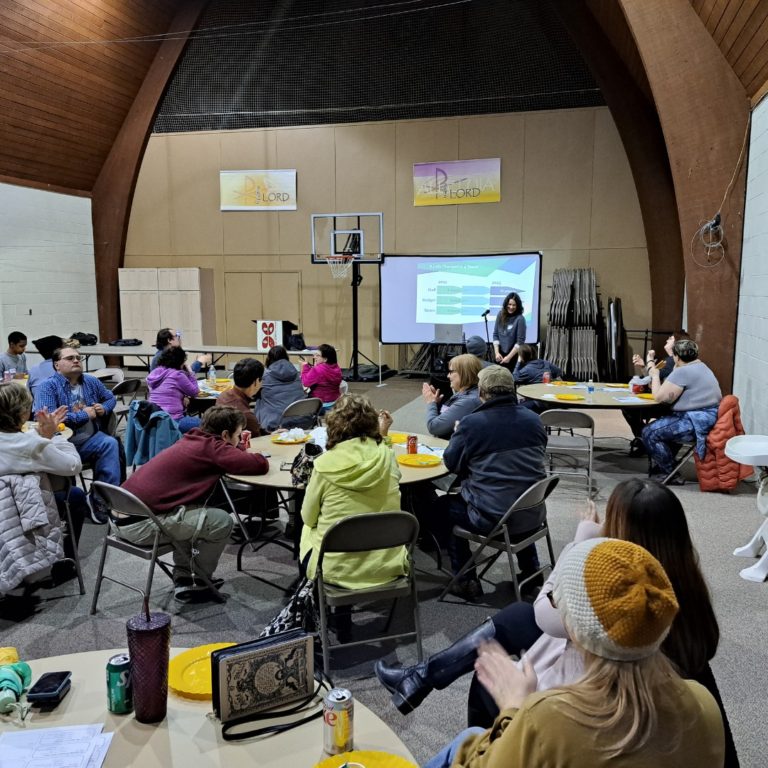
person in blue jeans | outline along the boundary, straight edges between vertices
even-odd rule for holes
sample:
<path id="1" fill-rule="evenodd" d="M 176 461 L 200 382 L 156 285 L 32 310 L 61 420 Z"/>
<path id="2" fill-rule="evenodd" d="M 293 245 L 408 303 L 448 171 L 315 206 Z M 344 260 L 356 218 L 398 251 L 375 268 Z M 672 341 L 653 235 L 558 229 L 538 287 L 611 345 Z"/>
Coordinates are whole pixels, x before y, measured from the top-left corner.
<path id="1" fill-rule="evenodd" d="M 121 480 L 120 459 L 120 448 L 117 439 L 102 431 L 102 423 L 114 409 L 116 402 L 114 395 L 95 377 L 83 373 L 81 356 L 76 349 L 65 347 L 54 351 L 52 359 L 56 373 L 40 384 L 35 395 L 34 412 L 44 410 L 50 414 L 62 407 L 67 407 L 63 423 L 74 431 L 71 441 L 83 461 L 93 466 L 93 479 L 119 486 Z M 91 519 L 98 524 L 107 523 L 108 513 L 99 500 L 90 496 Z"/>

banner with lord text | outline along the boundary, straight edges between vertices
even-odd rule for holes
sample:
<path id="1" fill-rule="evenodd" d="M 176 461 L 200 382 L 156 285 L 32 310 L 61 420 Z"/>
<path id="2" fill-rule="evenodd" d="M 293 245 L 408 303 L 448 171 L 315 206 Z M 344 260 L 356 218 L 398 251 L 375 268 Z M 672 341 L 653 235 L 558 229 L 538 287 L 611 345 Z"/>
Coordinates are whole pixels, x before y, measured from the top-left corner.
<path id="1" fill-rule="evenodd" d="M 247 171 L 220 171 L 220 205 L 222 211 L 280 211 L 297 209 L 296 182 L 296 170 L 251 170 Z"/>
<path id="2" fill-rule="evenodd" d="M 500 181 L 500 158 L 422 163 L 413 164 L 414 206 L 427 206 L 486 203 L 499 202 L 501 198 Z"/>

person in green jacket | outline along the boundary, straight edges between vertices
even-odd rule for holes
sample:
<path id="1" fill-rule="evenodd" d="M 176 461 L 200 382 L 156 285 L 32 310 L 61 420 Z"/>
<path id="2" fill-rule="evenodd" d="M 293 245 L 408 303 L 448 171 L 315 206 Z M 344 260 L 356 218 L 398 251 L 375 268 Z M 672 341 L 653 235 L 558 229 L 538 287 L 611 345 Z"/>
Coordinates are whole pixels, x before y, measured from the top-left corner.
<path id="1" fill-rule="evenodd" d="M 658 768 L 721 767 L 724 760 L 724 725 L 715 699 L 701 684 L 680 678 L 659 649 L 680 607 L 670 582 L 660 563 L 643 548 L 631 542 L 598 537 L 574 545 L 562 559 L 549 600 L 559 610 L 568 636 L 585 658 L 584 675 L 573 684 L 536 693 L 536 672 L 527 660 L 520 670 L 496 642 L 482 647 L 476 665 L 479 680 L 493 696 L 501 710 L 490 730 L 467 729 L 423 768 L 599 768 L 616 765 L 625 768 Z"/>
<path id="2" fill-rule="evenodd" d="M 303 564 L 307 560 L 307 576 L 315 578 L 317 559 L 323 537 L 331 525 L 348 516 L 365 513 L 401 510 L 399 484 L 401 475 L 393 453 L 384 440 L 392 421 L 391 416 L 385 410 L 378 414 L 368 400 L 360 395 L 350 394 L 340 397 L 326 418 L 327 434 L 327 451 L 314 461 L 314 469 L 307 487 L 301 513 L 303 524 L 299 555 Z M 323 575 L 326 581 L 345 588 L 358 589 L 381 585 L 406 574 L 407 556 L 405 548 L 357 553 L 330 554 L 324 558 Z"/>

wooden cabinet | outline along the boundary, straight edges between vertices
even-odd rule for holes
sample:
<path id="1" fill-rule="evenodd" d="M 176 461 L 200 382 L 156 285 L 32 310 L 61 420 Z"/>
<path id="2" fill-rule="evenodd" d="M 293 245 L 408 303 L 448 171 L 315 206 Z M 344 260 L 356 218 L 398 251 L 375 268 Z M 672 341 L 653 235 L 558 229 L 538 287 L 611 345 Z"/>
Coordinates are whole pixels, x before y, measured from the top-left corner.
<path id="1" fill-rule="evenodd" d="M 126 338 L 140 338 L 146 346 L 154 344 L 158 330 L 166 327 L 182 331 L 182 345 L 187 346 L 198 346 L 202 344 L 213 344 L 217 343 L 213 275 L 213 270 L 196 268 L 124 268 L 119 270 L 119 280 L 122 334 Z M 134 360 L 126 357 L 126 365 L 136 364 Z"/>

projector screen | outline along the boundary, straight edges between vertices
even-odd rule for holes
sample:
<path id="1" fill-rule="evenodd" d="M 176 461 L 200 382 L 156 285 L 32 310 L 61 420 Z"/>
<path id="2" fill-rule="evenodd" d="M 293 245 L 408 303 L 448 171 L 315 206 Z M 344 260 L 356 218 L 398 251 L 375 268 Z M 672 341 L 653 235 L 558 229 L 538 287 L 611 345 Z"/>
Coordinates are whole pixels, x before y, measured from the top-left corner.
<path id="1" fill-rule="evenodd" d="M 493 326 L 505 296 L 512 291 L 518 293 L 522 299 L 527 327 L 527 343 L 539 343 L 539 312 L 541 269 L 541 252 L 521 253 L 452 256 L 408 255 L 386 255 L 380 268 L 380 341 L 385 344 L 406 343 L 461 342 L 463 336 L 479 335 L 485 340 L 485 325 L 482 315 L 488 309 L 489 335 L 492 341 Z"/>

